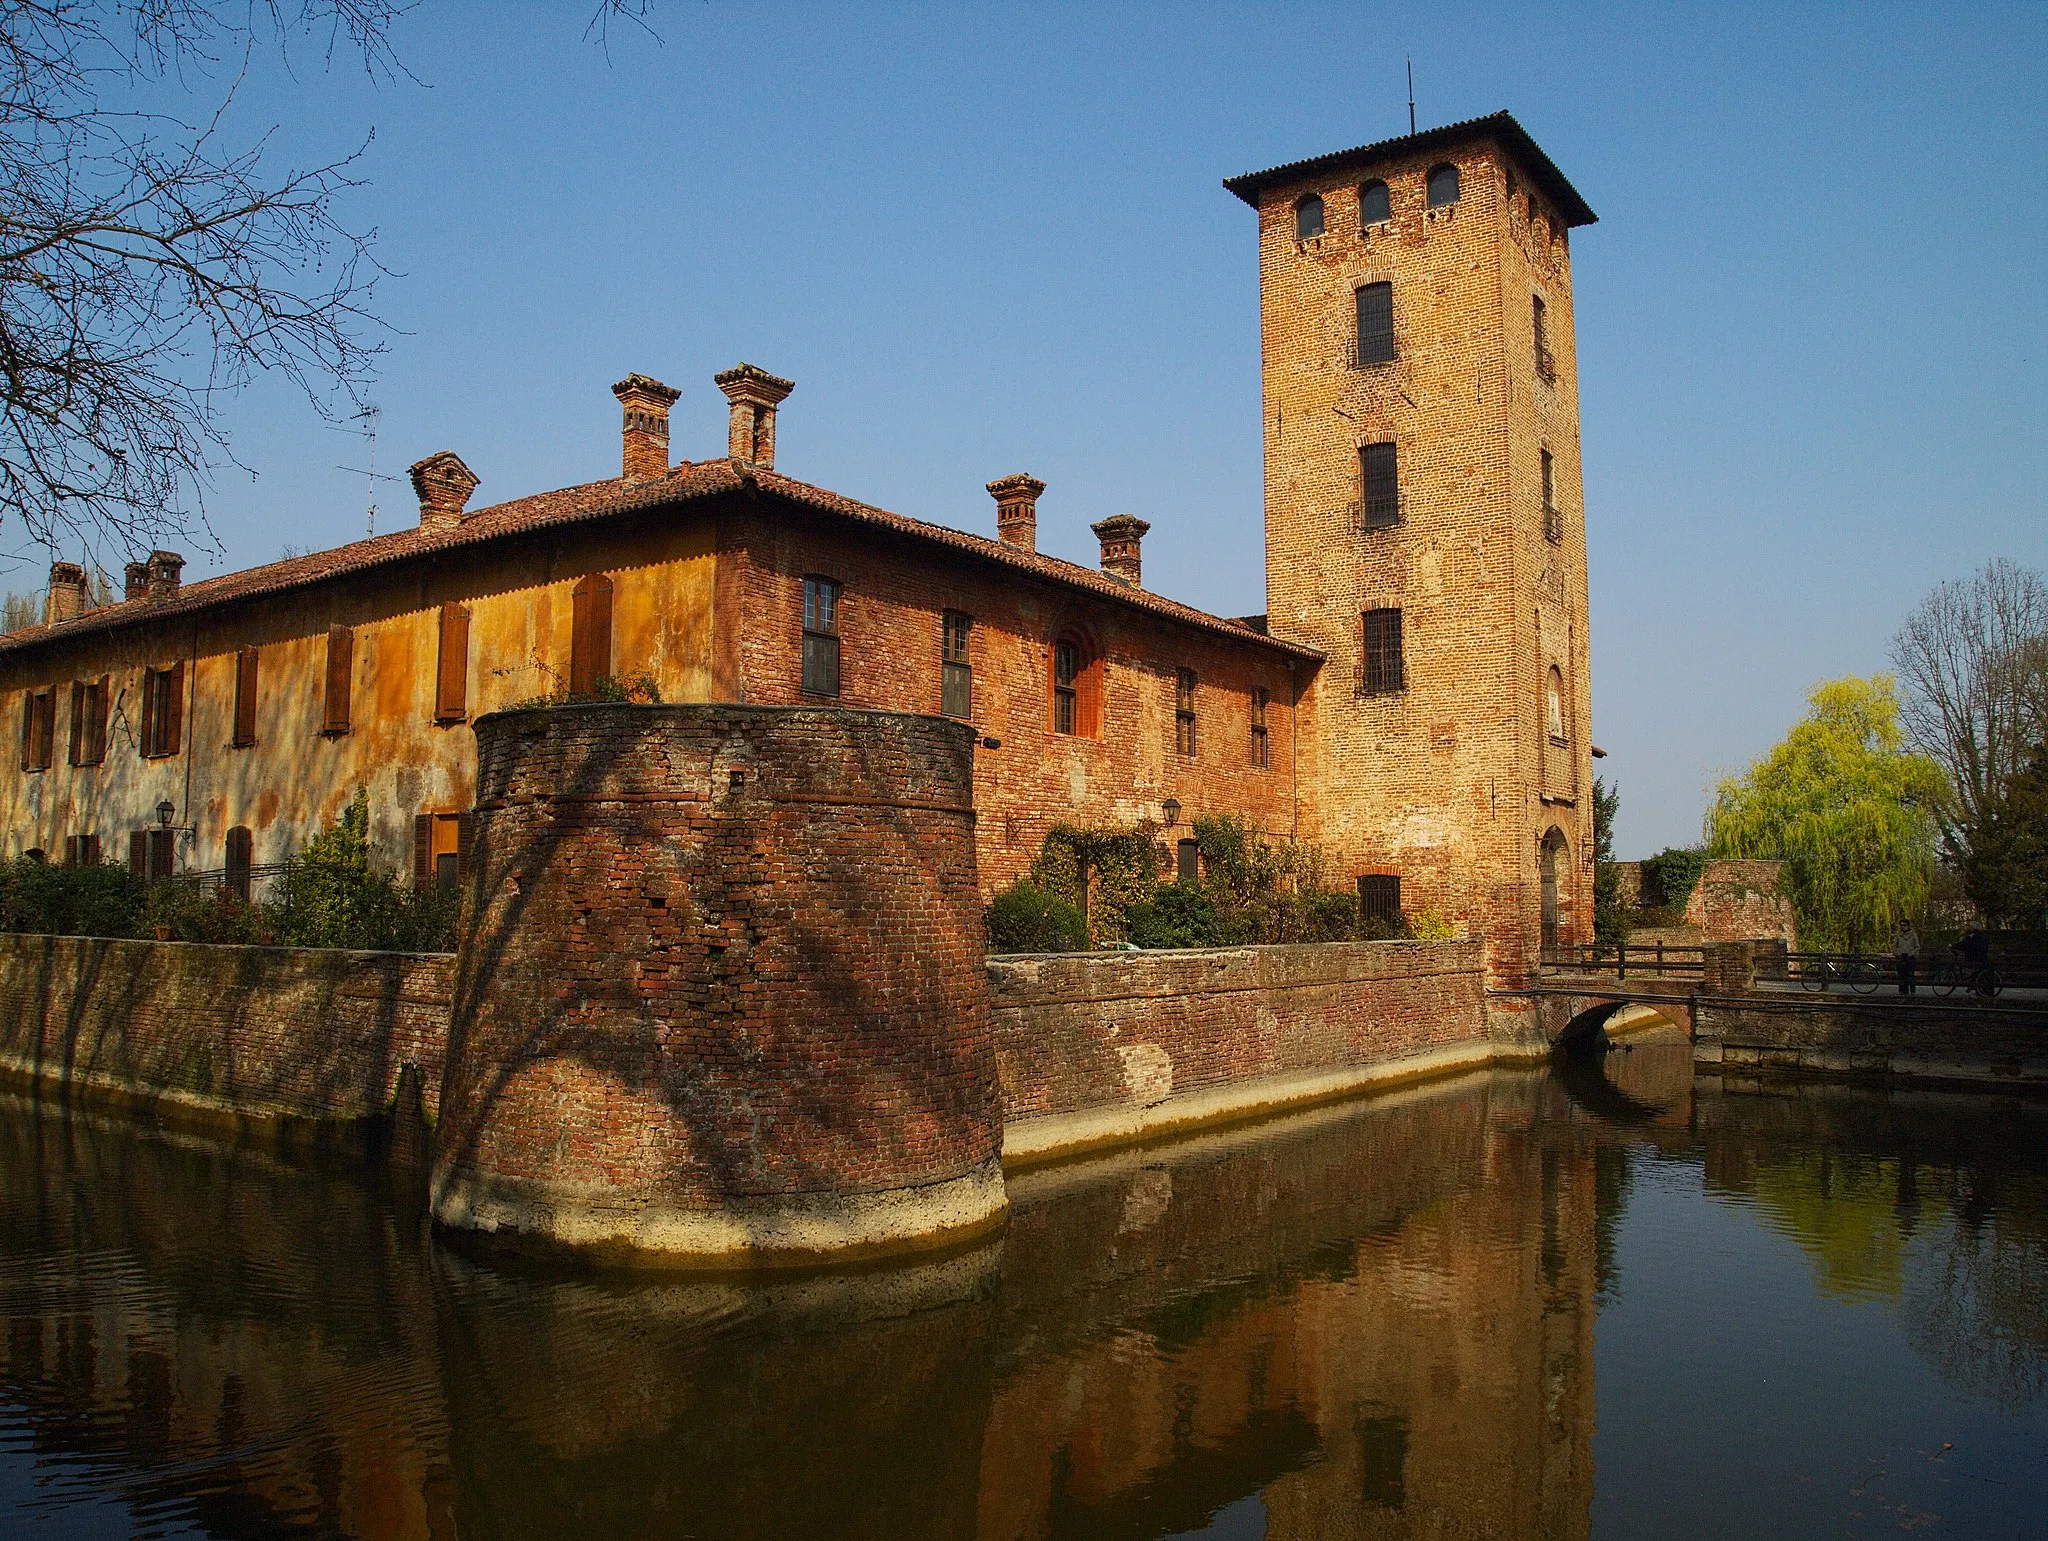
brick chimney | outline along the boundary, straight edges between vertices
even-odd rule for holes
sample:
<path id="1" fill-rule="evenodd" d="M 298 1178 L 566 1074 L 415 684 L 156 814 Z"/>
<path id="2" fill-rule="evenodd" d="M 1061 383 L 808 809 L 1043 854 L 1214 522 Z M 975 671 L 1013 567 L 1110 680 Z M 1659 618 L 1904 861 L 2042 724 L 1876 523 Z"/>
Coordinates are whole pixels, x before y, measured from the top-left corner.
<path id="1" fill-rule="evenodd" d="M 730 400 L 729 456 L 736 460 L 749 462 L 763 469 L 774 469 L 776 408 L 794 388 L 793 382 L 772 375 L 750 364 L 742 363 L 713 377 L 715 382 Z"/>
<path id="2" fill-rule="evenodd" d="M 623 478 L 632 483 L 661 477 L 669 470 L 669 411 L 681 392 L 645 375 L 633 373 L 611 387 L 623 410 Z"/>
<path id="3" fill-rule="evenodd" d="M 410 477 L 419 501 L 421 531 L 430 533 L 453 529 L 460 523 L 467 500 L 480 481 L 454 452 L 445 450 L 429 456 L 411 466 Z"/>
<path id="4" fill-rule="evenodd" d="M 133 600 L 141 598 L 146 594 L 148 574 L 148 563 L 144 561 L 130 561 L 125 564 L 124 575 L 124 600 Z"/>
<path id="5" fill-rule="evenodd" d="M 1150 527 L 1149 523 L 1130 514 L 1114 514 L 1090 526 L 1101 542 L 1101 568 L 1107 574 L 1136 587 L 1141 587 L 1140 544 Z"/>
<path id="6" fill-rule="evenodd" d="M 179 553 L 155 549 L 144 565 L 144 584 L 146 597 L 155 600 L 167 598 L 179 591 L 185 558 Z"/>
<path id="7" fill-rule="evenodd" d="M 88 607 L 87 575 L 84 566 L 71 562 L 59 561 L 51 565 L 43 621 L 47 625 L 74 618 L 84 613 Z"/>
<path id="8" fill-rule="evenodd" d="M 997 529 L 1000 541 L 1028 552 L 1035 551 L 1036 501 L 1045 489 L 1045 483 L 1024 472 L 999 478 L 986 484 L 986 489 L 997 503 Z"/>

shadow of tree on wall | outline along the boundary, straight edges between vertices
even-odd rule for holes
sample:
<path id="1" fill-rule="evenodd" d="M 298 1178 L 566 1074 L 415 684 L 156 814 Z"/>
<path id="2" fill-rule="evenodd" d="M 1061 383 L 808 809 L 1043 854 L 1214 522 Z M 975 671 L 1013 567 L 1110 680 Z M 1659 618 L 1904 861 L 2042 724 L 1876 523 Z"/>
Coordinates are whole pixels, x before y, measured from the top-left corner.
<path id="1" fill-rule="evenodd" d="M 527 1142 L 576 1138 L 536 1126 L 514 1083 L 547 1066 L 592 1074 L 607 1117 L 629 1116 L 635 1099 L 684 1132 L 661 1171 L 630 1173 L 618 1196 L 624 1211 L 662 1191 L 678 1208 L 728 1199 L 901 1189 L 963 1177 L 998 1155 L 1001 1121 L 986 1014 L 965 728 L 930 723 L 961 740 L 945 773 L 919 767 L 894 736 L 864 734 L 857 720 L 893 716 L 792 708 L 559 707 L 480 720 L 478 824 L 466 896 L 435 1184 L 490 1164 L 501 1116 L 517 1117 Z M 670 731 L 693 720 L 716 728 Z"/>

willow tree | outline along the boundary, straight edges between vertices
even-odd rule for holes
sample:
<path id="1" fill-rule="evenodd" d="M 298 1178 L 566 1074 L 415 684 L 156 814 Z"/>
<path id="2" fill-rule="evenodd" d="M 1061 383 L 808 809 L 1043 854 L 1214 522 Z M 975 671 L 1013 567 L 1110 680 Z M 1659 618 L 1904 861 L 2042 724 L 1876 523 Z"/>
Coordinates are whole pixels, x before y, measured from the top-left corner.
<path id="1" fill-rule="evenodd" d="M 1885 938 L 1900 919 L 1918 912 L 1926 900 L 1947 784 L 1939 764 L 1906 745 L 1896 684 L 1889 675 L 1826 681 L 1809 691 L 1807 714 L 1778 745 L 1740 776 L 1722 780 L 1706 822 L 1709 852 L 1724 857 L 1785 860 L 1802 941 L 1818 948 L 1855 948 Z"/>

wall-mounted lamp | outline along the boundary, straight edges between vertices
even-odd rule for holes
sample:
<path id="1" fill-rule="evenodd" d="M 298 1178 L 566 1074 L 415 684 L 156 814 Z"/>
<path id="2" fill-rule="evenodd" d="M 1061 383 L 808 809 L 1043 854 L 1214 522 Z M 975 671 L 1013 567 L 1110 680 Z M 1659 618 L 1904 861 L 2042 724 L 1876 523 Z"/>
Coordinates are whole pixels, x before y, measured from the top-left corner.
<path id="1" fill-rule="evenodd" d="M 1169 797 L 1163 801 L 1161 806 L 1166 828 L 1171 828 L 1177 825 L 1181 810 L 1181 804 L 1175 799 Z"/>
<path id="2" fill-rule="evenodd" d="M 175 803 L 166 798 L 157 805 L 156 810 L 160 826 L 167 830 L 171 827 L 176 813 Z"/>

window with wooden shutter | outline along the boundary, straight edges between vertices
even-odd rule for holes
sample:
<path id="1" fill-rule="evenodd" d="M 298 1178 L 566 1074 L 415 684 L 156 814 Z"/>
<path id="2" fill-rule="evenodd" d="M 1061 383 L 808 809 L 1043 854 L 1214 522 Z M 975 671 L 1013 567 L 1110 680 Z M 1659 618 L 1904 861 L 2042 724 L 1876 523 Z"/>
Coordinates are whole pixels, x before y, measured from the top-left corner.
<path id="1" fill-rule="evenodd" d="M 597 693 L 599 683 L 612 675 L 611 646 L 613 580 L 605 574 L 590 574 L 579 580 L 572 591 L 572 639 L 569 688 L 571 697 L 589 697 Z"/>
<path id="2" fill-rule="evenodd" d="M 253 834 L 247 827 L 237 826 L 228 830 L 226 838 L 225 887 L 228 893 L 245 903 L 249 902 L 251 895 L 251 868 L 253 864 Z"/>
<path id="3" fill-rule="evenodd" d="M 1267 718 L 1270 697 L 1267 689 L 1260 687 L 1252 690 L 1250 706 L 1250 751 L 1252 767 L 1265 770 L 1270 767 L 1270 753 Z"/>
<path id="4" fill-rule="evenodd" d="M 169 879 L 175 873 L 175 845 L 177 830 L 160 828 L 147 831 L 148 847 L 148 876 L 153 880 Z"/>
<path id="5" fill-rule="evenodd" d="M 148 873 L 150 832 L 146 830 L 133 830 L 129 838 L 128 868 L 131 874 L 137 877 L 146 877 Z"/>
<path id="6" fill-rule="evenodd" d="M 468 847 L 473 828 L 471 814 L 422 813 L 415 816 L 413 830 L 413 881 L 416 888 L 434 887 L 451 890 L 459 885 L 466 871 Z"/>
<path id="7" fill-rule="evenodd" d="M 54 761 L 55 720 L 55 691 L 54 687 L 41 691 L 28 693 L 24 699 L 23 740 L 23 770 L 46 771 Z"/>
<path id="8" fill-rule="evenodd" d="M 88 722 L 90 733 L 89 759 L 87 763 L 97 765 L 103 762 L 106 754 L 110 705 L 110 676 L 103 675 L 93 684 L 92 701 Z"/>
<path id="9" fill-rule="evenodd" d="M 440 616 L 440 629 L 436 692 L 435 720 L 439 722 L 460 722 L 466 719 L 466 693 L 470 612 L 466 606 L 453 602 L 442 605 Z"/>
<path id="10" fill-rule="evenodd" d="M 75 766 L 96 766 L 103 761 L 105 749 L 108 690 L 108 676 L 101 676 L 96 682 L 77 681 L 73 683 L 71 717 L 69 732 L 69 762 Z"/>
<path id="11" fill-rule="evenodd" d="M 142 687 L 143 707 L 139 749 L 143 758 L 161 758 L 175 755 L 180 751 L 182 735 L 184 666 L 181 662 L 162 669 L 145 668 Z"/>
<path id="12" fill-rule="evenodd" d="M 1197 678 L 1193 670 L 1183 668 L 1176 671 L 1175 718 L 1176 752 L 1183 757 L 1193 758 L 1197 751 L 1197 722 L 1195 709 Z"/>
<path id="13" fill-rule="evenodd" d="M 70 765 L 77 766 L 86 763 L 84 757 L 87 747 L 86 728 L 88 713 L 87 695 L 90 687 L 84 681 L 74 681 L 71 686 L 67 760 Z"/>
<path id="14" fill-rule="evenodd" d="M 71 834 L 66 840 L 64 861 L 67 866 L 78 867 L 98 866 L 101 860 L 100 837 L 95 833 Z"/>
<path id="15" fill-rule="evenodd" d="M 259 650 L 254 646 L 244 646 L 237 651 L 232 744 L 239 747 L 253 746 L 257 740 L 257 709 L 259 666 Z"/>
<path id="16" fill-rule="evenodd" d="M 1382 281 L 1361 286 L 1356 292 L 1356 361 L 1361 365 L 1393 361 L 1396 355 L 1391 282 Z"/>
<path id="17" fill-rule="evenodd" d="M 350 627 L 336 624 L 329 629 L 325 681 L 323 732 L 337 735 L 351 732 L 351 718 L 353 632 Z"/>
<path id="18" fill-rule="evenodd" d="M 433 831 L 433 815 L 429 813 L 418 813 L 413 820 L 412 861 L 413 883 L 416 889 L 425 888 L 430 880 L 432 857 Z"/>
<path id="19" fill-rule="evenodd" d="M 156 713 L 158 697 L 157 669 L 146 667 L 143 672 L 141 693 L 142 699 L 140 732 L 138 742 L 138 753 L 145 758 L 155 755 L 156 729 Z"/>

